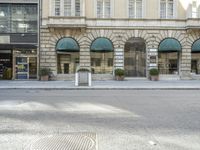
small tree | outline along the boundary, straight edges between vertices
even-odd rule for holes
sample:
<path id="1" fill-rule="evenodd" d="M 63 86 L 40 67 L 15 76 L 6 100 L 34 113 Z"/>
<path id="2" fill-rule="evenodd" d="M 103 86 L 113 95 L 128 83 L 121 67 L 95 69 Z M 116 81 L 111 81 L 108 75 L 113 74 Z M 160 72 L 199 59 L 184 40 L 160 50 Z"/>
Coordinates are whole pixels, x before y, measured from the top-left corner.
<path id="1" fill-rule="evenodd" d="M 154 81 L 158 81 L 159 77 L 159 72 L 157 68 L 152 68 L 149 70 L 150 80 Z"/>
<path id="2" fill-rule="evenodd" d="M 117 68 L 116 70 L 115 68 L 115 79 L 118 80 L 123 80 L 124 78 L 125 73 L 124 69 Z"/>

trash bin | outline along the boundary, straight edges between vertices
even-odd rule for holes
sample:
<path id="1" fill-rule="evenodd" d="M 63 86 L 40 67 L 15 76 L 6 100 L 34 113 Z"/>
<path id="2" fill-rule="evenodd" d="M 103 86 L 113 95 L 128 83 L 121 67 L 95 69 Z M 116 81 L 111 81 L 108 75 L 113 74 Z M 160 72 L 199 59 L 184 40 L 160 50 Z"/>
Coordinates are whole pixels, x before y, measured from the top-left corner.
<path id="1" fill-rule="evenodd" d="M 89 69 L 85 68 L 79 68 L 76 73 L 75 78 L 75 86 L 91 86 L 91 71 Z"/>

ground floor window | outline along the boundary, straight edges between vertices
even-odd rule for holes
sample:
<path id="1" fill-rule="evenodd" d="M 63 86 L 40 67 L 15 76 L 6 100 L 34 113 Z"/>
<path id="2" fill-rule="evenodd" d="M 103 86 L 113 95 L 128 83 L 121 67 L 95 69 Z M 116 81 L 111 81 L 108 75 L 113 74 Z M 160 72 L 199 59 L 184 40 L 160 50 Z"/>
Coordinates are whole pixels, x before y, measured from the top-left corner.
<path id="1" fill-rule="evenodd" d="M 200 53 L 192 53 L 191 69 L 191 72 L 196 74 L 200 74 Z"/>
<path id="2" fill-rule="evenodd" d="M 91 52 L 91 63 L 92 73 L 97 74 L 111 74 L 113 70 L 113 52 Z"/>
<path id="3" fill-rule="evenodd" d="M 12 77 L 12 55 L 11 50 L 1 50 L 0 53 L 0 79 L 11 79 Z"/>
<path id="4" fill-rule="evenodd" d="M 179 53 L 177 52 L 159 52 L 158 57 L 158 65 L 159 73 L 162 74 L 178 74 L 178 68 L 179 64 L 178 66 L 179 58 L 178 60 Z"/>
<path id="5" fill-rule="evenodd" d="M 70 53 L 62 54 L 57 54 L 57 70 L 58 74 L 73 74 L 75 73 L 77 68 L 79 64 L 79 52 L 74 52 Z"/>
<path id="6" fill-rule="evenodd" d="M 36 49 L 28 50 L 22 50 L 18 49 L 20 50 L 14 50 L 14 68 L 15 79 L 37 79 L 37 68 L 38 70 L 37 63 L 37 51 Z"/>

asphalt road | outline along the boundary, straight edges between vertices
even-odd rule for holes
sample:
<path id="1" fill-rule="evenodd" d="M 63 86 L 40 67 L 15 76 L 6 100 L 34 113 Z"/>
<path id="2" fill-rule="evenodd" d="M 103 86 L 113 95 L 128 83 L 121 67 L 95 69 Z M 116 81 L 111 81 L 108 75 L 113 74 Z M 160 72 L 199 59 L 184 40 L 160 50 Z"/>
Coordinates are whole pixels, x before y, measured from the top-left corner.
<path id="1" fill-rule="evenodd" d="M 99 150 L 200 150 L 200 92 L 197 90 L 180 90 L 176 91 L 172 90 L 167 91 L 163 90 L 113 90 L 97 90 L 79 90 L 75 91 L 71 90 L 0 90 L 0 150 L 20 150 L 29 148 L 30 144 L 45 136 L 51 136 L 64 135 L 70 133 L 95 133 L 97 137 L 96 143 Z"/>

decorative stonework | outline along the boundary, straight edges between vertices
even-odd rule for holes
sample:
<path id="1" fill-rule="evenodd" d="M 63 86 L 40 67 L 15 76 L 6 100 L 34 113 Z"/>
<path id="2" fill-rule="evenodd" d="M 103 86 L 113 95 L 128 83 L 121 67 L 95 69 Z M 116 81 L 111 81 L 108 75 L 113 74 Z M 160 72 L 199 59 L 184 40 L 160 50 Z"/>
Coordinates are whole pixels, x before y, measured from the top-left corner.
<path id="1" fill-rule="evenodd" d="M 71 29 L 59 28 L 41 28 L 41 37 L 40 60 L 40 67 L 49 67 L 53 70 L 56 75 L 57 73 L 57 58 L 55 48 L 56 44 L 58 40 L 64 37 L 71 37 L 76 40 L 80 47 L 80 66 L 82 66 L 90 68 L 90 45 L 95 39 L 99 37 L 103 37 L 107 38 L 112 41 L 115 50 L 120 49 L 124 50 L 124 45 L 130 38 L 135 37 L 139 37 L 145 40 L 147 53 L 147 55 L 150 48 L 158 49 L 159 43 L 166 38 L 172 38 L 177 39 L 180 43 L 182 47 L 182 51 L 180 57 L 180 68 L 179 70 L 181 78 L 190 78 L 191 62 L 191 47 L 194 41 L 200 38 L 200 30 L 166 30 L 142 30 L 138 29 L 134 30 L 128 29 L 93 29 L 95 28 L 89 29 L 85 29 L 75 28 Z M 119 61 L 114 61 L 114 66 L 119 65 Z M 119 55 L 116 55 L 116 52 L 114 52 L 114 57 L 120 57 Z M 123 67 L 123 61 L 120 61 Z M 95 75 L 95 79 L 99 78 Z M 122 53 L 121 58 L 124 57 Z M 148 65 L 148 59 L 147 60 L 147 67 Z M 113 59 L 116 60 L 117 58 Z M 148 58 L 148 54 L 147 57 Z"/>

